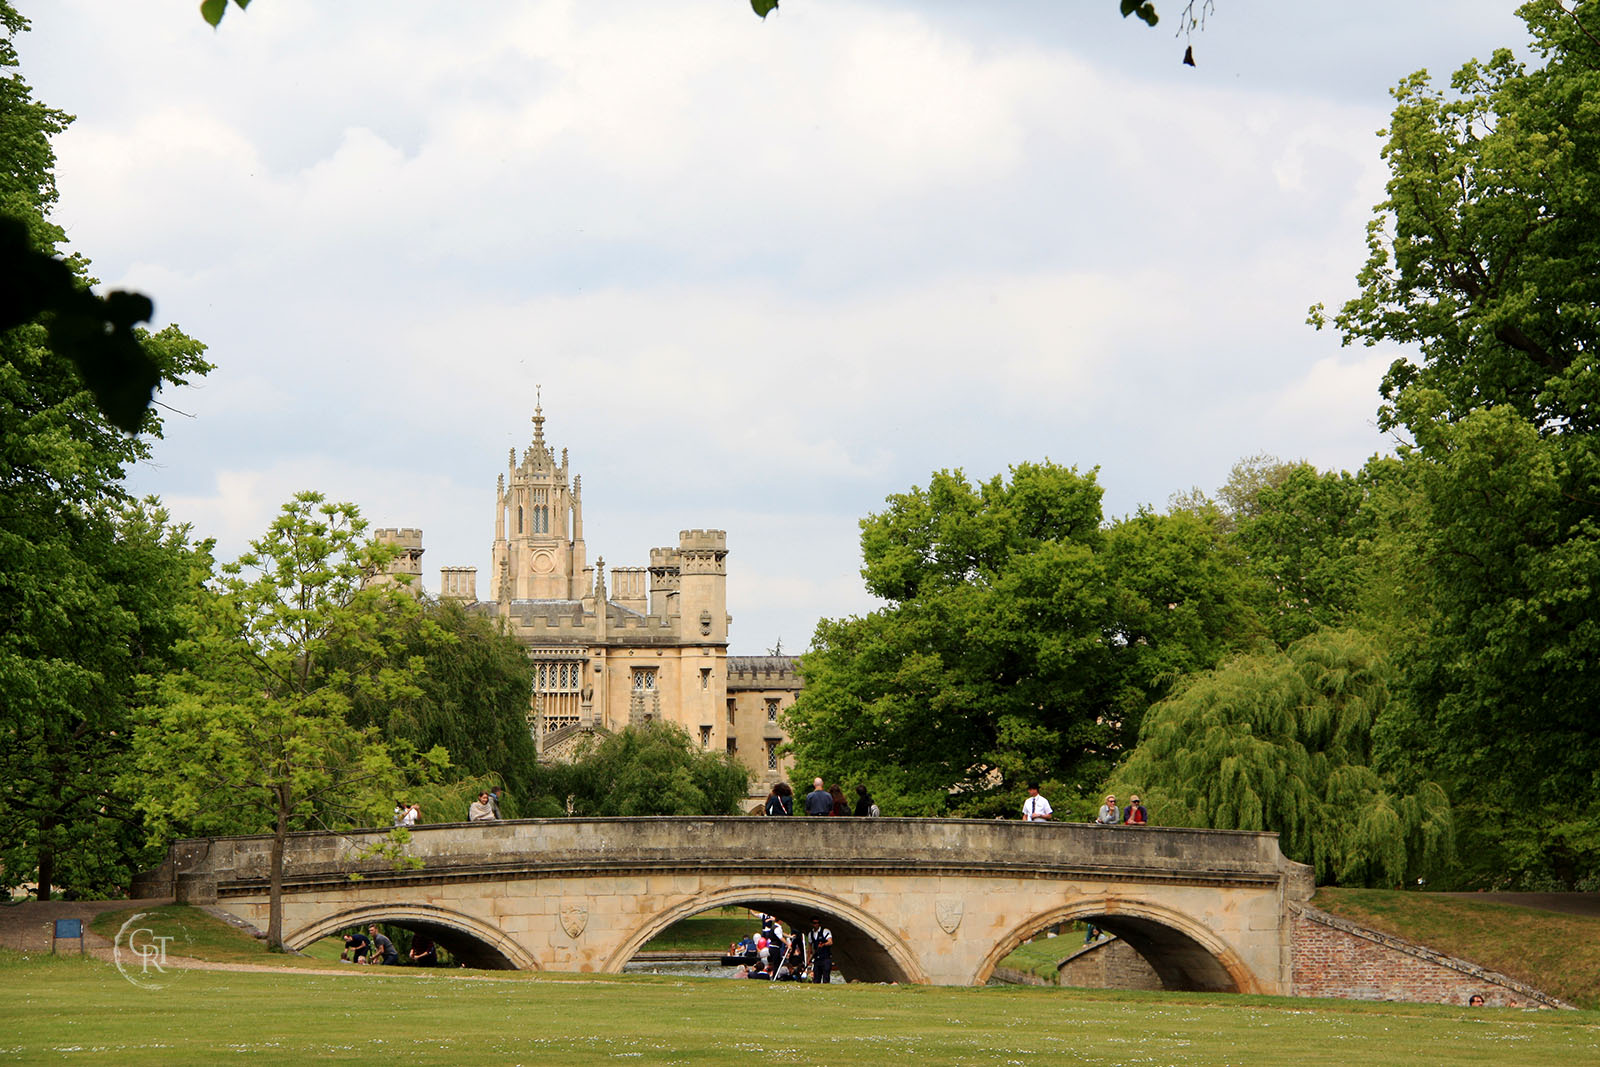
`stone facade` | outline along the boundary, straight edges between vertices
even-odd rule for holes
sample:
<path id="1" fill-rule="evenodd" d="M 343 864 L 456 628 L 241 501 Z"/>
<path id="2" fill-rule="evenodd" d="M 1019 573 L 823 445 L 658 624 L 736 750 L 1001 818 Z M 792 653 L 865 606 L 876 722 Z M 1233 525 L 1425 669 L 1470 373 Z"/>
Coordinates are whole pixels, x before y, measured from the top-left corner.
<path id="1" fill-rule="evenodd" d="M 733 752 L 752 772 L 751 798 L 763 797 L 793 764 L 775 750 L 787 739 L 780 718 L 800 688 L 792 657 L 730 657 L 727 653 L 731 623 L 726 601 L 727 534 L 719 529 L 680 530 L 675 545 L 651 549 L 648 566 L 607 568 L 602 556 L 590 565 L 583 529 L 582 478 L 571 471 L 567 449 L 557 455 L 545 439 L 542 407 L 535 407 L 533 440 L 519 457 L 513 449 L 496 486 L 491 570 L 486 600 L 478 600 L 476 569 L 452 566 L 441 569 L 440 597 L 459 600 L 500 621 L 526 648 L 536 667 L 528 720 L 542 756 L 561 759 L 586 735 L 654 721 L 676 724 L 705 750 Z M 415 535 L 417 558 L 421 550 L 420 530 L 399 531 Z"/>

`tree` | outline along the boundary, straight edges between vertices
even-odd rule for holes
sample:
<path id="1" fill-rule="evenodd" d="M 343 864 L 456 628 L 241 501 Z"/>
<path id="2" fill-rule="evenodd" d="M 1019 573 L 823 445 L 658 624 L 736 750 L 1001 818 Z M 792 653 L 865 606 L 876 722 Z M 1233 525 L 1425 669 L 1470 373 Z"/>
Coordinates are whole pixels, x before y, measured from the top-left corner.
<path id="1" fill-rule="evenodd" d="M 418 664 L 397 655 L 402 642 L 401 619 L 421 611 L 407 593 L 387 583 L 363 587 L 394 550 L 364 539 L 365 524 L 352 504 L 329 504 L 316 492 L 301 492 L 285 505 L 268 531 L 236 563 L 225 565 L 218 587 L 202 591 L 191 606 L 191 638 L 180 643 L 185 665 L 155 680 L 151 703 L 139 711 L 134 740 L 142 807 L 156 836 L 179 824 L 200 832 L 271 832 L 268 945 L 281 949 L 283 844 L 290 829 L 375 825 L 385 820 L 406 774 L 431 778 L 449 762 L 437 747 L 419 760 L 404 742 L 384 743 L 376 727 L 354 727 L 347 718 L 354 698 L 378 701 L 416 699 Z"/>
<path id="2" fill-rule="evenodd" d="M 450 752 L 454 768 L 471 779 L 469 800 L 479 792 L 479 779 L 493 778 L 518 787 L 512 791 L 526 799 L 526 786 L 538 756 L 527 722 L 532 665 L 523 646 L 483 616 L 467 611 L 456 601 L 419 601 L 418 610 L 396 616 L 395 664 L 417 663 L 416 696 L 395 700 L 356 692 L 348 720 L 357 727 L 376 726 L 387 740 L 406 742 L 421 752 L 439 746 Z M 365 655 L 363 649 L 330 649 L 335 658 L 346 652 L 355 660 Z"/>
<path id="3" fill-rule="evenodd" d="M 1592 800 L 1600 764 L 1600 733 L 1590 711 L 1600 653 L 1600 366 L 1600 205 L 1592 194 L 1600 173 L 1600 3 L 1541 0 L 1520 8 L 1542 65 L 1529 68 L 1506 50 L 1460 68 L 1446 94 L 1419 73 L 1400 83 L 1385 153 L 1391 172 L 1387 198 L 1369 228 L 1369 259 L 1357 279 L 1361 290 L 1334 318 L 1345 339 L 1415 345 L 1419 356 L 1395 361 L 1384 381 L 1380 423 L 1412 435 L 1403 461 L 1419 492 L 1398 553 L 1416 564 L 1414 601 L 1427 607 L 1426 621 L 1403 656 L 1402 712 L 1389 717 L 1395 750 L 1446 781 L 1459 808 L 1474 804 L 1469 854 L 1483 880 L 1569 886 L 1600 877 L 1600 807 Z"/>
<path id="4" fill-rule="evenodd" d="M 1269 650 L 1238 657 L 1213 671 L 1196 674 L 1178 692 L 1150 710 L 1138 745 L 1106 785 L 1108 792 L 1141 792 L 1156 819 L 1168 824 L 1279 832 L 1286 855 L 1315 866 L 1319 881 L 1387 886 L 1444 869 L 1453 856 L 1453 824 L 1448 800 L 1439 785 L 1423 781 L 1410 793 L 1400 792 L 1393 776 L 1374 765 L 1373 727 L 1388 705 L 1394 669 L 1369 638 L 1355 631 L 1320 631 L 1283 651 Z"/>
<path id="5" fill-rule="evenodd" d="M 1581 0 L 1570 10 L 1557 0 L 1537 0 L 1520 8 L 1543 66 L 1529 71 L 1508 49 L 1497 50 L 1488 63 L 1469 62 L 1453 76 L 1451 95 L 1433 87 L 1425 71 L 1413 74 L 1392 91 L 1396 101 L 1384 154 L 1391 171 L 1387 197 L 1368 226 L 1369 259 L 1357 278 L 1361 290 L 1334 318 L 1345 342 L 1416 344 L 1422 359 L 1397 359 L 1383 382 L 1382 426 L 1410 424 L 1399 398 L 1413 388 L 1437 391 L 1445 413 L 1457 418 L 1479 407 L 1508 405 L 1544 431 L 1589 432 L 1600 426 L 1600 377 L 1594 368 L 1600 340 L 1600 200 L 1591 193 L 1600 165 L 1600 4 Z M 1313 308 L 1313 322 L 1322 325 L 1321 308 Z"/>
<path id="6" fill-rule="evenodd" d="M 736 815 L 748 791 L 749 771 L 729 754 L 702 751 L 683 729 L 668 723 L 650 723 L 587 741 L 570 762 L 542 764 L 535 775 L 540 795 L 533 812 L 546 818 L 561 815 L 593 816 Z"/>
<path id="7" fill-rule="evenodd" d="M 121 485 L 127 465 L 149 456 L 149 439 L 160 436 L 160 419 L 142 406 L 130 437 L 99 409 L 79 368 L 57 346 L 63 314 L 26 309 L 28 279 L 8 272 L 0 289 L 0 784 L 0 856 L 6 888 L 36 879 L 40 898 L 48 898 L 62 878 L 77 893 L 101 896 L 124 885 L 138 850 L 137 819 L 129 797 L 114 787 L 127 759 L 128 715 L 138 674 L 160 669 L 178 632 L 175 608 L 199 555 L 154 503 L 134 504 Z M 0 176 L 0 238 L 56 263 L 73 293 L 87 294 L 86 259 L 53 260 L 65 234 L 48 217 L 56 198 L 50 140 L 71 118 L 36 101 L 21 76 L 0 77 L 0 138 L 5 160 Z M 138 330 L 129 335 L 162 384 L 175 385 L 206 371 L 202 346 L 171 326 L 154 336 Z M 7 2 L 0 0 L 0 68 L 16 67 L 12 37 L 27 25 Z"/>
<path id="8" fill-rule="evenodd" d="M 146 348 L 136 324 L 150 318 L 154 310 L 146 297 L 117 291 L 102 299 L 91 292 L 84 275 L 85 261 L 78 258 L 58 259 L 56 246 L 64 240 L 62 232 L 45 217 L 56 199 L 50 138 L 64 129 L 72 117 L 36 102 L 21 77 L 0 78 L 0 144 L 4 145 L 7 165 L 0 177 L 0 279 L 0 332 L 32 322 L 43 325 L 50 349 L 74 366 L 68 376 L 78 389 L 87 386 L 97 399 L 103 418 L 130 435 L 142 430 L 152 394 L 171 370 Z M 29 25 L 6 0 L 0 0 L 0 69 L 15 68 L 18 60 L 12 39 Z"/>
<path id="9" fill-rule="evenodd" d="M 1572 449 L 1565 435 L 1543 435 L 1507 406 L 1419 426 L 1419 450 L 1413 460 L 1420 482 L 1423 521 L 1410 531 L 1410 548 L 1433 611 L 1404 656 L 1407 713 L 1386 724 L 1395 758 L 1427 768 L 1449 784 L 1458 806 L 1472 815 L 1464 832 L 1476 880 L 1569 888 L 1600 873 L 1600 800 L 1593 787 L 1600 774 L 1600 725 L 1593 715 L 1593 695 L 1600 683 L 1600 524 L 1595 513 L 1596 485 L 1585 450 Z"/>
<path id="10" fill-rule="evenodd" d="M 891 497 L 886 511 L 862 520 L 863 574 L 869 590 L 889 603 L 866 617 L 822 621 L 800 666 L 806 687 L 787 715 L 800 775 L 868 781 L 886 809 L 908 814 L 987 813 L 1009 810 L 1030 778 L 1050 782 L 1057 792 L 1087 793 L 1135 738 L 1143 709 L 1184 671 L 1212 665 L 1218 655 L 1258 633 L 1235 569 L 1226 565 L 1219 533 L 1201 517 L 1141 514 L 1102 530 L 1099 487 L 1092 475 L 1048 463 L 1013 466 L 1010 477 L 973 485 L 959 472 L 938 472 L 926 487 Z"/>
<path id="11" fill-rule="evenodd" d="M 1319 472 L 1306 463 L 1288 467 L 1274 484 L 1261 487 L 1246 510 L 1236 511 L 1235 546 L 1264 584 L 1268 596 L 1262 614 L 1274 640 L 1284 647 L 1322 627 L 1348 625 L 1357 610 L 1362 578 L 1358 554 L 1370 535 L 1371 517 L 1362 513 L 1367 490 L 1363 478 L 1344 472 Z"/>

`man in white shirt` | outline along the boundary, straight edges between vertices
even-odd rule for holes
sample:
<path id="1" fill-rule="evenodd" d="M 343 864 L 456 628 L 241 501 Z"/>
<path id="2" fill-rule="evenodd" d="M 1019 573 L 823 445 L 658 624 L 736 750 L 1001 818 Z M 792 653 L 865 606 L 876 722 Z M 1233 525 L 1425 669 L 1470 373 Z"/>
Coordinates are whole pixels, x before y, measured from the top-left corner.
<path id="1" fill-rule="evenodd" d="M 1052 819 L 1052 809 L 1048 800 L 1039 794 L 1039 786 L 1035 783 L 1030 783 L 1027 788 L 1028 796 L 1023 805 L 1023 813 L 1026 821 L 1046 821 Z"/>

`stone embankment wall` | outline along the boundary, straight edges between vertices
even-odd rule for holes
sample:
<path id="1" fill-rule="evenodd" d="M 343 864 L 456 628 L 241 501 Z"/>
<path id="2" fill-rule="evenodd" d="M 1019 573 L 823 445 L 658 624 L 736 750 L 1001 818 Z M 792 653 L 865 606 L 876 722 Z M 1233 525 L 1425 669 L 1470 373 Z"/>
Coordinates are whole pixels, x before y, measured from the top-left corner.
<path id="1" fill-rule="evenodd" d="M 1563 1002 L 1504 975 L 1358 925 L 1306 905 L 1291 903 L 1293 988 L 1297 996 L 1466 1005 L 1471 994 L 1481 994 L 1487 1005 L 1518 1007 L 1572 1007 Z"/>

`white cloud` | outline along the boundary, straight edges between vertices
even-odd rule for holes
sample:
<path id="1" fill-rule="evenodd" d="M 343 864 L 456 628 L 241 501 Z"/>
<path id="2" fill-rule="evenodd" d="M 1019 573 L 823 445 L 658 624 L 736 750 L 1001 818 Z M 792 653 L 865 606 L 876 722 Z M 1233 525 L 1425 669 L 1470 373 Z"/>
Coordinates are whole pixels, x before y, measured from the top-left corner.
<path id="1" fill-rule="evenodd" d="M 1057 3 L 954 5 L 805 1 L 763 24 L 732 0 L 639 4 L 257 4 L 210 32 L 190 7 L 61 0 L 22 42 L 23 68 L 43 99 L 80 117 L 59 143 L 62 221 L 108 285 L 137 285 L 209 347 L 216 373 L 165 400 L 187 411 L 134 481 L 236 552 L 296 489 L 357 500 L 375 524 L 424 527 L 429 565 L 487 563 L 492 485 L 509 447 L 527 443 L 535 383 L 543 385 L 550 435 L 584 475 L 590 545 L 623 564 L 692 525 L 729 528 L 738 651 L 803 642 L 817 617 L 869 609 L 857 575 L 855 518 L 944 466 L 984 477 L 1026 458 L 1101 467 L 1110 513 L 1223 479 L 1238 456 L 1263 450 L 1352 467 L 1381 443 L 1369 424 L 1386 356 L 1344 349 L 1301 325 L 1308 303 L 1345 297 L 1362 256 L 1361 226 L 1383 189 L 1375 136 L 1388 104 L 1363 70 L 1299 76 L 1273 59 L 1304 48 L 1319 15 L 1286 4 L 1208 29 L 1199 70 L 1151 69 L 1149 35 Z M 1356 4 L 1348 18 L 1384 20 L 1386 40 L 1438 43 L 1439 8 Z M 1450 44 L 1500 25 L 1475 17 L 1452 25 Z"/>

